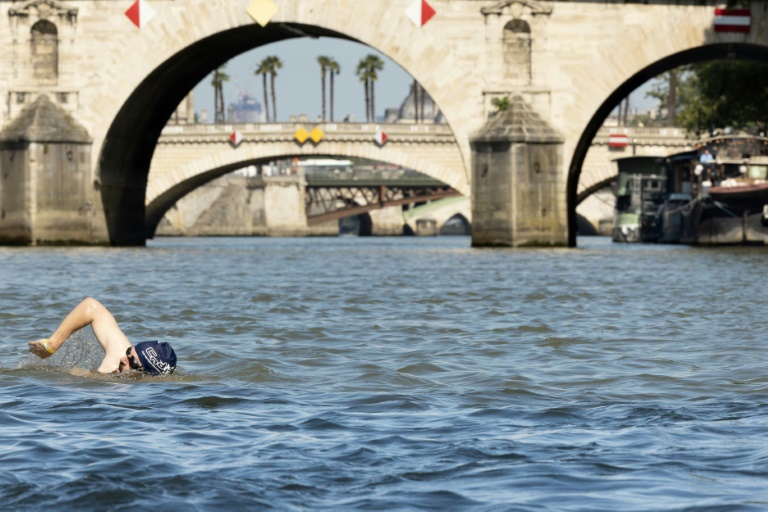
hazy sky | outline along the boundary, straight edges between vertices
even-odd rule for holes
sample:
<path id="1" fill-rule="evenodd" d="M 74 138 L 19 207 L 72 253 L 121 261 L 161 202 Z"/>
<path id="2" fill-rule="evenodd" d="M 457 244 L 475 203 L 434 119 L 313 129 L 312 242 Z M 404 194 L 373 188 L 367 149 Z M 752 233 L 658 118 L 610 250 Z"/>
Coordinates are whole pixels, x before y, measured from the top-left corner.
<path id="1" fill-rule="evenodd" d="M 259 63 L 265 56 L 276 55 L 283 61 L 283 66 L 276 79 L 276 91 L 278 118 L 282 122 L 292 115 L 307 114 L 312 121 L 321 114 L 320 68 L 316 57 L 323 55 L 335 58 L 341 66 L 341 73 L 335 77 L 335 120 L 341 120 L 350 113 L 356 121 L 365 120 L 365 99 L 363 85 L 355 74 L 358 62 L 368 54 L 378 55 L 386 64 L 375 87 L 376 115 L 381 116 L 386 108 L 399 107 L 409 92 L 413 80 L 401 67 L 384 55 L 370 47 L 349 41 L 331 38 L 306 39 L 301 38 L 267 45 L 242 54 L 229 62 L 225 71 L 231 78 L 224 86 L 224 98 L 227 105 L 236 101 L 239 94 L 248 92 L 263 104 L 262 78 L 253 74 Z M 195 109 L 198 113 L 203 109 L 207 110 L 209 123 L 213 118 L 214 94 L 210 75 L 195 87 Z M 652 100 L 644 98 L 645 86 L 631 95 L 632 108 L 649 109 L 652 105 Z"/>
<path id="2" fill-rule="evenodd" d="M 316 58 L 322 55 L 333 57 L 341 65 L 341 73 L 335 77 L 335 120 L 341 120 L 348 114 L 353 114 L 356 121 L 365 120 L 365 98 L 363 85 L 355 74 L 358 62 L 368 54 L 378 55 L 385 63 L 375 87 L 375 104 L 377 116 L 382 115 L 385 108 L 399 107 L 409 92 L 413 80 L 403 69 L 379 52 L 362 44 L 332 38 L 296 39 L 267 45 L 242 54 L 229 62 L 225 71 L 231 78 L 224 86 L 224 98 L 227 105 L 236 101 L 239 93 L 249 93 L 263 104 L 262 77 L 253 74 L 259 63 L 266 56 L 277 55 L 284 62 L 276 77 L 276 92 L 278 120 L 283 121 L 292 115 L 307 114 L 311 120 L 322 114 L 320 68 Z M 210 75 L 195 87 L 195 108 L 198 112 L 203 108 L 207 109 L 209 122 L 213 117 L 213 89 Z"/>

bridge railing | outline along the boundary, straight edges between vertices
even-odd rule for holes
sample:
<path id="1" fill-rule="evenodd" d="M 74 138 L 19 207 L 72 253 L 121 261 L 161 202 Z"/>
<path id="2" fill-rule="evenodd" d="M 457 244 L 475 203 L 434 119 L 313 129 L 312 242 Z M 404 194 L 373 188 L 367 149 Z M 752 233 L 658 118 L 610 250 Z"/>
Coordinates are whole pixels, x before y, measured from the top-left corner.
<path id="1" fill-rule="evenodd" d="M 302 127 L 310 129 L 316 126 L 327 132 L 374 132 L 379 129 L 392 132 L 452 134 L 451 128 L 446 124 L 382 123 L 319 122 L 288 122 L 284 123 L 230 123 L 208 124 L 169 124 L 164 127 L 163 133 L 173 134 L 182 133 L 200 133 L 198 134 L 229 132 L 236 130 L 243 132 L 293 132 Z M 684 128 L 672 127 L 622 127 L 602 126 L 595 137 L 605 138 L 612 134 L 624 134 L 637 137 L 665 137 L 686 138 L 690 137 Z"/>
<path id="2" fill-rule="evenodd" d="M 622 134 L 640 136 L 664 136 L 685 137 L 687 133 L 684 128 L 674 127 L 624 127 L 602 126 L 598 132 L 598 136 L 607 136 L 611 134 Z"/>
<path id="3" fill-rule="evenodd" d="M 403 186 L 445 186 L 440 181 L 415 171 L 404 169 L 400 170 L 363 170 L 333 172 L 323 171 L 311 171 L 303 173 L 308 186 L 338 186 L 343 183 L 353 185 L 383 184 L 394 183 Z"/>
<path id="4" fill-rule="evenodd" d="M 327 133 L 359 133 L 363 134 L 374 133 L 380 129 L 389 134 L 420 134 L 453 135 L 450 127 L 446 124 L 383 123 L 313 122 L 289 122 L 285 123 L 235 123 L 213 124 L 188 124 L 166 125 L 161 134 L 172 135 L 193 134 L 197 135 L 230 133 L 236 130 L 244 134 L 249 133 L 280 133 L 293 134 L 302 127 L 310 131 L 316 126 Z"/>
<path id="5" fill-rule="evenodd" d="M 611 135 L 627 135 L 629 145 L 635 144 L 641 145 L 689 146 L 697 140 L 694 135 L 688 134 L 684 128 L 674 127 L 626 127 L 602 126 L 599 130 L 591 144 L 596 145 L 604 145 L 608 144 L 608 140 Z"/>

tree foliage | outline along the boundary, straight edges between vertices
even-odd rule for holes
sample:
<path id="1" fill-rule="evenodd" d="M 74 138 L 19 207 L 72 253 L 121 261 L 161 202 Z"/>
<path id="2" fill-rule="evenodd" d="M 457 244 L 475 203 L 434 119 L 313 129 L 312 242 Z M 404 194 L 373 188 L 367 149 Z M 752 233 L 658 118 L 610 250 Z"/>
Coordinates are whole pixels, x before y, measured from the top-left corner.
<path id="1" fill-rule="evenodd" d="M 278 56 L 268 56 L 261 61 L 254 73 L 263 77 L 264 98 L 266 118 L 266 122 L 270 122 L 270 116 L 268 92 L 271 92 L 272 114 L 272 121 L 277 122 L 276 98 L 275 87 L 275 79 L 277 75 L 277 71 L 282 68 L 283 63 Z M 270 84 L 267 83 L 267 74 L 270 78 Z"/>
<path id="2" fill-rule="evenodd" d="M 270 113 L 268 95 L 268 84 L 267 79 L 269 72 L 269 65 L 268 61 L 264 58 L 259 64 L 257 68 L 254 72 L 255 75 L 261 75 L 263 80 L 264 107 L 265 109 L 265 122 L 270 122 Z"/>
<path id="3" fill-rule="evenodd" d="M 330 100 L 330 120 L 334 122 L 334 101 L 335 75 L 338 75 L 341 71 L 341 67 L 339 63 L 333 58 L 329 58 L 328 64 L 328 68 L 330 83 L 330 88 L 329 92 Z"/>
<path id="4" fill-rule="evenodd" d="M 730 127 L 755 133 L 764 132 L 768 129 L 768 111 L 764 108 L 768 101 L 768 64 L 746 61 L 716 60 L 684 66 L 678 69 L 678 86 L 674 118 L 675 124 L 699 134 Z M 647 95 L 657 99 L 661 105 L 667 106 L 669 99 L 668 74 L 665 73 L 656 79 Z"/>
<path id="5" fill-rule="evenodd" d="M 214 119 L 216 123 L 222 123 L 226 121 L 225 112 L 225 105 L 223 91 L 223 84 L 229 80 L 229 76 L 224 71 L 226 64 L 223 64 L 214 70 L 211 84 L 214 88 L 214 106 L 215 110 L 214 115 Z"/>
<path id="6" fill-rule="evenodd" d="M 330 62 L 331 58 L 327 56 L 318 56 L 317 61 L 320 66 L 321 70 L 321 94 L 322 112 L 321 117 L 324 122 L 327 119 L 326 114 L 326 77 Z"/>
<path id="7" fill-rule="evenodd" d="M 374 89 L 375 83 L 378 79 L 378 72 L 384 69 L 385 62 L 376 55 L 370 54 L 359 61 L 356 71 L 356 74 L 359 78 L 365 89 L 366 109 L 366 117 L 367 121 L 375 121 L 375 91 Z"/>
<path id="8" fill-rule="evenodd" d="M 508 110 L 510 104 L 510 100 L 508 96 L 503 97 L 497 97 L 491 99 L 491 103 L 497 110 L 499 112 Z"/>

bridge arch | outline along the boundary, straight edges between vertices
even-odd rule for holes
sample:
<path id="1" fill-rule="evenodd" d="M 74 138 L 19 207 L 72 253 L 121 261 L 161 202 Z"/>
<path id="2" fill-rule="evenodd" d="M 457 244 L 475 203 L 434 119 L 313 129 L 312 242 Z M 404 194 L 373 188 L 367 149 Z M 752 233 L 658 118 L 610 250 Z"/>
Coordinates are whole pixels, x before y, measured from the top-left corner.
<path id="1" fill-rule="evenodd" d="M 126 17 L 124 3 L 68 0 L 67 7 L 49 1 L 59 32 L 59 44 L 69 71 L 60 74 L 54 91 L 52 82 L 31 91 L 32 75 L 27 37 L 37 1 L 20 6 L 0 1 L 0 15 L 8 18 L 10 30 L 0 31 L 0 42 L 12 49 L 0 56 L 3 66 L 19 66 L 20 73 L 0 80 L 0 94 L 15 98 L 0 114 L 3 123 L 18 116 L 26 98 L 41 92 L 61 92 L 61 102 L 93 138 L 92 169 L 103 200 L 93 208 L 99 213 L 92 223 L 92 241 L 144 245 L 145 192 L 152 155 L 164 124 L 187 92 L 217 66 L 250 49 L 295 37 L 335 37 L 359 42 L 386 54 L 424 87 L 440 107 L 453 132 L 464 169 L 450 180 L 441 180 L 468 196 L 471 188 L 469 139 L 486 123 L 495 99 L 519 94 L 538 115 L 562 135 L 564 143 L 553 181 L 552 207 L 557 214 L 555 239 L 575 244 L 573 205 L 579 164 L 588 144 L 579 140 L 592 131 L 623 94 L 655 73 L 673 66 L 669 56 L 704 46 L 711 57 L 716 48 L 737 47 L 741 43 L 768 45 L 768 3 L 750 2 L 751 25 L 749 34 L 715 33 L 715 3 L 701 0 L 646 2 L 593 1 L 549 2 L 516 1 L 440 0 L 434 7 L 438 13 L 425 25 L 413 24 L 407 13 L 411 0 L 372 1 L 346 0 L 273 0 L 277 13 L 263 29 L 245 12 L 249 3 L 200 0 L 153 3 L 154 17 L 139 28 Z M 520 76 L 508 76 L 504 58 L 528 55 L 527 33 L 522 21 L 530 28 L 530 74 L 523 65 L 518 70 L 529 82 L 519 82 Z M 635 74 L 641 78 L 614 95 Z M 522 22 L 510 24 L 505 47 L 505 27 L 516 18 Z"/>
<path id="2" fill-rule="evenodd" d="M 430 176 L 440 176 L 443 170 L 439 160 L 420 156 L 412 152 L 403 152 L 392 146 L 379 147 L 370 143 L 329 142 L 319 147 L 308 144 L 300 147 L 295 142 L 286 141 L 268 144 L 245 144 L 235 150 L 227 143 L 220 144 L 218 148 L 209 151 L 206 155 L 174 168 L 159 179 L 152 179 L 146 193 L 146 236 L 151 237 L 165 214 L 177 201 L 195 189 L 219 177 L 239 169 L 252 165 L 261 165 L 271 161 L 311 156 L 316 157 L 357 158 L 390 164 L 417 171 Z"/>
<path id="3" fill-rule="evenodd" d="M 315 27 L 272 25 L 258 30 L 254 24 L 226 30 L 201 39 L 175 53 L 146 76 L 125 101 L 108 129 L 99 158 L 100 183 L 110 241 L 119 245 L 143 245 L 145 238 L 145 191 L 153 153 L 162 130 L 173 112 L 189 91 L 212 71 L 233 57 L 256 47 L 304 35 L 346 38 L 341 34 Z"/>
<path id="4" fill-rule="evenodd" d="M 344 39 L 370 45 L 394 60 L 413 76 L 413 72 L 378 42 L 390 40 L 389 34 L 383 27 L 376 30 L 369 30 L 372 25 L 364 24 L 367 31 L 359 31 L 364 37 L 356 37 L 316 24 L 306 24 L 294 22 L 273 22 L 262 28 L 249 20 L 238 19 L 236 23 L 248 23 L 241 26 L 227 27 L 227 23 L 234 24 L 221 13 L 217 13 L 216 20 L 225 20 L 219 31 L 202 37 L 194 33 L 180 37 L 191 38 L 192 42 L 180 49 L 176 48 L 131 90 L 109 125 L 98 157 L 99 182 L 110 241 L 118 245 L 143 245 L 145 238 L 145 218 L 149 216 L 145 210 L 146 199 L 145 194 L 152 157 L 163 128 L 177 106 L 191 89 L 212 71 L 236 55 L 264 45 L 298 37 L 330 37 Z M 469 174 L 465 167 L 462 147 L 458 153 L 463 171 L 449 180 L 454 187 L 468 194 L 469 188 Z M 436 102 L 441 103 L 430 90 L 430 80 L 417 77 Z M 227 165 L 211 168 L 211 174 L 223 174 L 220 169 L 228 169 Z M 277 157 L 290 152 L 277 152 L 270 157 Z M 372 17 L 381 6 L 369 10 Z M 200 180 L 208 181 L 203 175 Z"/>
<path id="5" fill-rule="evenodd" d="M 578 188 L 581 169 L 592 141 L 605 120 L 620 101 L 649 80 L 665 72 L 683 65 L 709 60 L 728 59 L 748 60 L 768 62 L 768 46 L 750 43 L 713 43 L 687 49 L 667 56 L 648 65 L 627 79 L 605 99 L 587 123 L 574 149 L 568 170 L 566 196 L 568 216 L 569 246 L 576 246 L 577 221 L 576 207 L 584 197 L 579 197 Z"/>
<path id="6" fill-rule="evenodd" d="M 444 222 L 440 227 L 438 233 L 442 235 L 445 234 L 458 234 L 460 233 L 450 232 L 446 233 L 446 231 L 454 221 L 461 225 L 461 233 L 459 234 L 467 235 L 471 234 L 471 222 L 464 214 L 458 213 L 453 216 Z"/>
<path id="7" fill-rule="evenodd" d="M 418 231 L 417 221 L 428 219 L 435 222 L 436 231 L 440 231 L 447 221 L 459 216 L 467 226 L 471 226 L 472 213 L 471 208 L 471 200 L 467 197 L 454 197 L 442 199 L 420 206 L 408 210 L 404 215 L 406 222 L 412 233 Z"/>

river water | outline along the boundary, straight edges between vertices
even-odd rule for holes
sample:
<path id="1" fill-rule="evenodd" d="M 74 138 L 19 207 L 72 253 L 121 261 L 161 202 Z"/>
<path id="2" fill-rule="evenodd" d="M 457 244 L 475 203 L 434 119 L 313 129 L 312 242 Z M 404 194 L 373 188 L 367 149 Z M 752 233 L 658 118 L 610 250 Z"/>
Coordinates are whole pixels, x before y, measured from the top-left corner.
<path id="1" fill-rule="evenodd" d="M 768 346 L 765 329 L 766 250 L 617 245 L 604 238 L 581 238 L 577 250 L 472 250 L 467 237 L 282 239 L 235 238 L 157 239 L 140 249 L 72 248 L 0 248 L 0 508 L 7 510 L 134 510 L 136 506 L 170 510 L 585 510 L 765 510 L 768 506 Z M 55 356 L 43 362 L 28 354 L 25 342 L 50 335 L 67 312 L 86 295 L 100 299 L 115 315 L 131 341 L 154 339 L 171 342 L 179 356 L 179 369 L 170 378 L 94 375 L 102 353 L 88 327 L 73 336 Z"/>

